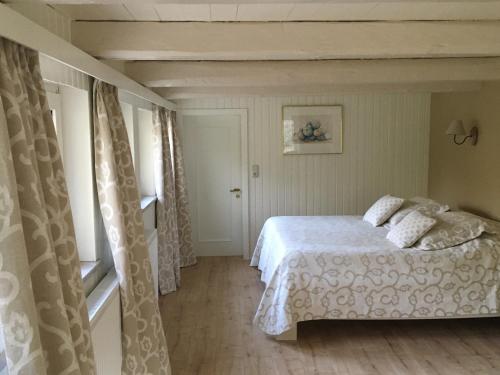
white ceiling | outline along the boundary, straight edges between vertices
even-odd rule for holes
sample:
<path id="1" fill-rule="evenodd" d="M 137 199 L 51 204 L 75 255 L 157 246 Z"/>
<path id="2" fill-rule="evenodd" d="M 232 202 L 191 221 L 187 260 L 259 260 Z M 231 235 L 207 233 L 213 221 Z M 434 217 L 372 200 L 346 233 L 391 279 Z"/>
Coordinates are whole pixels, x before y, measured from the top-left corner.
<path id="1" fill-rule="evenodd" d="M 53 0 L 52 6 L 74 20 L 145 21 L 301 21 L 346 21 L 369 20 L 500 20 L 500 1 L 493 0 L 489 1 L 474 0 L 470 1 L 438 1 L 434 0 L 424 1 L 397 1 L 391 0 L 383 1 L 319 2 L 297 2 L 293 3 L 265 2 L 259 4 L 248 1 L 248 3 L 170 3 L 157 3 L 122 1 L 104 4 L 65 4 L 60 0 Z"/>
<path id="2" fill-rule="evenodd" d="M 500 0 L 0 0 L 0 2 L 43 2 L 75 21 L 153 21 L 148 23 L 126 22 L 75 22 L 72 27 L 72 43 L 95 57 L 126 60 L 182 60 L 183 63 L 147 61 L 136 63 L 121 61 L 112 63 L 143 84 L 158 87 L 162 95 L 173 98 L 246 94 L 264 95 L 295 90 L 297 94 L 316 94 L 342 90 L 390 91 L 399 90 L 448 91 L 477 89 L 481 81 L 498 80 L 498 62 L 491 59 L 500 55 Z M 351 67 L 362 63 L 369 57 L 368 65 L 361 73 Z M 347 70 L 334 73 L 336 64 L 348 64 Z M 239 70 L 232 69 L 232 60 L 242 61 Z M 188 63 L 184 60 L 218 60 L 199 63 Z M 297 22 L 293 21 L 358 21 L 362 22 Z M 401 58 L 414 58 L 407 67 Z M 334 61 L 309 62 L 317 59 L 330 59 Z M 255 23 L 260 21 L 275 21 L 283 23 Z M 277 61 L 273 60 L 308 60 L 307 64 L 302 61 Z M 319 68 L 324 63 L 332 68 Z M 442 57 L 454 57 L 445 62 Z M 366 22 L 362 21 L 393 21 L 389 22 Z M 480 58 L 473 61 L 471 56 Z"/>

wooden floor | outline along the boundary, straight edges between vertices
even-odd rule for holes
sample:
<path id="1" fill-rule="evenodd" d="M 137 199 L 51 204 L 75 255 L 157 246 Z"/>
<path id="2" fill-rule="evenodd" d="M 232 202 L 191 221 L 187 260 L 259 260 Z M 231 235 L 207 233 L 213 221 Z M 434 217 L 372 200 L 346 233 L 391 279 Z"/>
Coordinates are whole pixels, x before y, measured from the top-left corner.
<path id="1" fill-rule="evenodd" d="M 252 319 L 260 298 L 263 288 L 256 270 L 248 266 L 248 262 L 236 257 L 199 258 L 198 265 L 182 270 L 182 288 L 176 292 L 161 298 L 160 303 L 168 340 L 173 375 L 201 374 L 218 375 L 232 374 L 236 375 L 259 374 L 265 375 L 286 374 L 324 375 L 329 374 L 448 374 L 452 375 L 469 374 L 500 374 L 500 319 L 481 319 L 434 321 L 323 321 L 300 323 L 298 331 L 298 341 L 293 343 L 278 342 L 268 337 L 252 325 Z"/>

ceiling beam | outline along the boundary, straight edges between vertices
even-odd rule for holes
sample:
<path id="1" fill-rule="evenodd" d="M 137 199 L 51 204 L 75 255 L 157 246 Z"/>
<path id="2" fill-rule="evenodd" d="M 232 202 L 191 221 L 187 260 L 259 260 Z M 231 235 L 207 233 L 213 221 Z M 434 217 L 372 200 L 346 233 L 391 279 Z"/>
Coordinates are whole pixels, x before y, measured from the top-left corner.
<path id="1" fill-rule="evenodd" d="M 227 23 L 184 22 L 74 22 L 72 32 L 74 44 L 96 57 L 112 59 L 139 60 L 291 60 L 346 59 L 415 58 L 500 56 L 500 21 L 461 21 L 447 22 L 417 21 L 413 22 L 277 22 Z"/>
<path id="2" fill-rule="evenodd" d="M 446 92 L 477 91 L 481 89 L 482 85 L 480 82 L 427 82 L 429 83 L 401 84 L 348 85 L 336 85 L 290 86 L 284 87 L 280 86 L 268 87 L 190 87 L 158 88 L 154 89 L 158 94 L 170 100 L 190 99 L 194 98 L 213 97 L 257 96 L 274 96 L 329 95 L 343 93 L 349 94 L 360 93 L 383 93 Z"/>
<path id="3" fill-rule="evenodd" d="M 146 3 L 136 4 L 128 2 L 120 4 L 53 4 L 56 10 L 67 15 L 74 20 L 87 21 L 105 20 L 110 21 L 118 20 L 123 21 L 200 21 L 208 22 L 227 21 L 329 21 L 375 21 L 388 20 L 392 21 L 411 20 L 421 21 L 428 20 L 500 20 L 500 0 L 482 1 L 404 1 L 382 0 L 375 3 L 370 1 L 357 2 L 289 3 L 203 4 L 187 4 L 183 3 L 171 4 Z"/>
<path id="4" fill-rule="evenodd" d="M 175 105 L 157 94 L 121 73 L 104 64 L 73 45 L 23 16 L 5 5 L 0 3 L 0 36 L 4 37 L 13 41 L 40 52 L 55 60 L 98 79 L 106 82 L 146 100 L 169 109 L 175 109 Z"/>
<path id="5" fill-rule="evenodd" d="M 311 61 L 207 61 L 198 62 L 186 61 L 167 61 L 129 62 L 125 64 L 125 73 L 135 80 L 149 87 L 248 87 L 304 85 L 332 85 L 407 84 L 431 82 L 463 82 L 500 80 L 500 58 L 446 58 L 442 59 L 397 59 L 375 60 L 333 60 Z"/>

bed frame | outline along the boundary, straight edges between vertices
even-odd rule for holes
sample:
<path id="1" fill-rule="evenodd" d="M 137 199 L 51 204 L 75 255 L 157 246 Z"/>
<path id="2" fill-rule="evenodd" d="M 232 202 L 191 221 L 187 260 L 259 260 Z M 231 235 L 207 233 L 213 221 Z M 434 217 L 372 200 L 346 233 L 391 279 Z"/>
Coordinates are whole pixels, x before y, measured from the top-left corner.
<path id="1" fill-rule="evenodd" d="M 490 318 L 500 318 L 500 312 L 495 314 L 479 314 L 459 316 L 447 317 L 441 317 L 419 318 L 406 318 L 402 319 L 396 318 L 384 318 L 378 319 L 374 318 L 370 319 L 345 319 L 348 320 L 409 320 L 438 320 L 461 319 L 467 319 Z M 297 330 L 298 324 L 297 322 L 293 328 L 280 334 L 281 335 L 272 336 L 275 340 L 280 341 L 297 341 Z M 328 320 L 336 320 L 334 319 L 325 319 Z"/>

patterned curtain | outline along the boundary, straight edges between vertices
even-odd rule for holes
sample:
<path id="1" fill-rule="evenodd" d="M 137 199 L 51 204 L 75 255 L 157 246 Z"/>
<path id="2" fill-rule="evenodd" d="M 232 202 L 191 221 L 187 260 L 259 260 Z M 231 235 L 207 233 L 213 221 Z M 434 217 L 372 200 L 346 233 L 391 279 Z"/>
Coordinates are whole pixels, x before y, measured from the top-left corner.
<path id="1" fill-rule="evenodd" d="M 157 198 L 157 210 L 158 256 L 159 278 L 159 288 L 161 294 L 165 294 L 175 291 L 180 284 L 180 256 L 176 206 L 175 188 L 172 164 L 170 143 L 168 131 L 168 121 L 166 109 L 154 105 L 153 110 L 154 154 L 154 165 L 155 187 Z"/>
<path id="2" fill-rule="evenodd" d="M 159 261 L 159 283 L 161 295 L 175 291 L 180 285 L 180 267 L 190 266 L 197 262 L 193 250 L 191 235 L 191 227 L 185 183 L 182 154 L 180 144 L 175 127 L 175 112 L 169 112 L 164 108 L 153 106 L 154 155 L 154 171 L 157 200 L 157 221 Z"/>
<path id="3" fill-rule="evenodd" d="M 185 181 L 184 165 L 181 146 L 176 127 L 176 113 L 171 111 L 170 122 L 173 147 L 173 152 L 175 187 L 175 191 L 177 218 L 177 224 L 181 258 L 180 263 L 181 267 L 189 266 L 196 264 L 196 258 L 193 249 L 191 224 L 188 207 L 188 199 Z"/>
<path id="4" fill-rule="evenodd" d="M 122 314 L 122 374 L 131 375 L 141 375 L 145 374 L 162 375 L 171 373 L 166 341 L 153 284 L 151 266 L 144 233 L 144 223 L 139 201 L 139 196 L 125 124 L 118 99 L 116 87 L 97 80 L 94 84 L 94 132 L 96 180 L 100 206 L 112 252 L 120 286 Z"/>
<path id="5" fill-rule="evenodd" d="M 41 75 L 37 53 L 0 37 L 0 325 L 4 339 L 7 367 L 9 374 L 26 374 L 49 375 L 64 374 L 79 375 L 95 374 L 95 369 L 86 302 L 81 278 L 72 218 L 61 157 Z"/>

